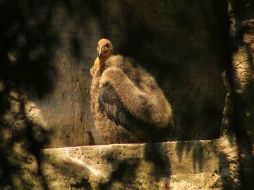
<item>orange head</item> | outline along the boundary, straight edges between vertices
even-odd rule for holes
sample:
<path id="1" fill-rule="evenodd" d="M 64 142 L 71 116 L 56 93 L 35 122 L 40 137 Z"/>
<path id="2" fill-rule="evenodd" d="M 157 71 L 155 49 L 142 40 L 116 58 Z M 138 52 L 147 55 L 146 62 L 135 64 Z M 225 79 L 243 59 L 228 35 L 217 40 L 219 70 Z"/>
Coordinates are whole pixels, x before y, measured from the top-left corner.
<path id="1" fill-rule="evenodd" d="M 97 50 L 98 56 L 100 60 L 105 61 L 113 54 L 113 47 L 111 42 L 109 41 L 111 40 L 105 39 L 100 39 L 97 44 Z"/>

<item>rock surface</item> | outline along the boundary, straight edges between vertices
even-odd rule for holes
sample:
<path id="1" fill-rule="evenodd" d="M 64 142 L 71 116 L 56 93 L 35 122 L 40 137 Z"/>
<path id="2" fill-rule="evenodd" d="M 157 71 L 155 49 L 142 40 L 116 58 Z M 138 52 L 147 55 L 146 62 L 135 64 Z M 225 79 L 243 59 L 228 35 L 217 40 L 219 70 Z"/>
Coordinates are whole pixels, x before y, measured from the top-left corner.
<path id="1" fill-rule="evenodd" d="M 89 146 L 71 147 L 46 149 L 42 152 L 46 160 L 43 165 L 44 176 L 50 189 L 118 189 L 127 189 L 131 190 L 136 189 L 155 189 L 176 190 L 191 189 L 195 190 L 200 189 L 234 189 L 239 186 L 238 171 L 237 149 L 235 144 L 225 137 L 215 140 L 167 142 L 155 144 L 118 144 Z"/>

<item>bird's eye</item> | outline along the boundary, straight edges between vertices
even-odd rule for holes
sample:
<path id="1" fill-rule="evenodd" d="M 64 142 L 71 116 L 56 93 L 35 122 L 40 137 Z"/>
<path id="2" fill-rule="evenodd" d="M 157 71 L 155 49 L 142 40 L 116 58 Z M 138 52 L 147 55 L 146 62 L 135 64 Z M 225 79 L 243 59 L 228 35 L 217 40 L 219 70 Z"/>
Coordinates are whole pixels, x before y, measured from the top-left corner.
<path id="1" fill-rule="evenodd" d="M 110 44 L 106 44 L 106 48 L 110 48 Z"/>

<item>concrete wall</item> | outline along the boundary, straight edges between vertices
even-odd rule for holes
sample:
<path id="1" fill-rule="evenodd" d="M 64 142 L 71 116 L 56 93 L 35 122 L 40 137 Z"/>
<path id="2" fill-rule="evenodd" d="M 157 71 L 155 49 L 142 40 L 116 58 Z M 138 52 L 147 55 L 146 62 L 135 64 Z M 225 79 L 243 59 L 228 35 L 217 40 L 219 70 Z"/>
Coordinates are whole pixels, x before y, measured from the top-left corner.
<path id="1" fill-rule="evenodd" d="M 237 159 L 237 149 L 233 141 L 229 142 L 229 139 L 223 137 L 216 140 L 171 142 L 152 144 L 122 144 L 91 146 L 46 149 L 43 153 L 47 160 L 43 164 L 43 173 L 49 189 L 94 189 L 117 190 L 124 189 L 128 190 L 137 189 L 149 189 L 154 190 L 158 189 L 167 190 L 179 190 L 188 189 L 195 190 L 200 189 L 204 190 L 213 189 L 235 189 L 239 188 L 239 163 Z"/>

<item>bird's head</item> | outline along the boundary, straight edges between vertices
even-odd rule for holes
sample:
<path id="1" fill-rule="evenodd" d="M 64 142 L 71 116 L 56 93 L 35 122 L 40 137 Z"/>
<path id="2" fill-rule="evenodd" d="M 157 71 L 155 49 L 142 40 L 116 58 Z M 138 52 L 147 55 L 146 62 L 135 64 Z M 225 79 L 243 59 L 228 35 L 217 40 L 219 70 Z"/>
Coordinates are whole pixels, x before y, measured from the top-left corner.
<path id="1" fill-rule="evenodd" d="M 113 47 L 111 41 L 107 39 L 100 39 L 97 44 L 97 50 L 98 56 L 100 60 L 105 61 L 113 54 Z"/>

